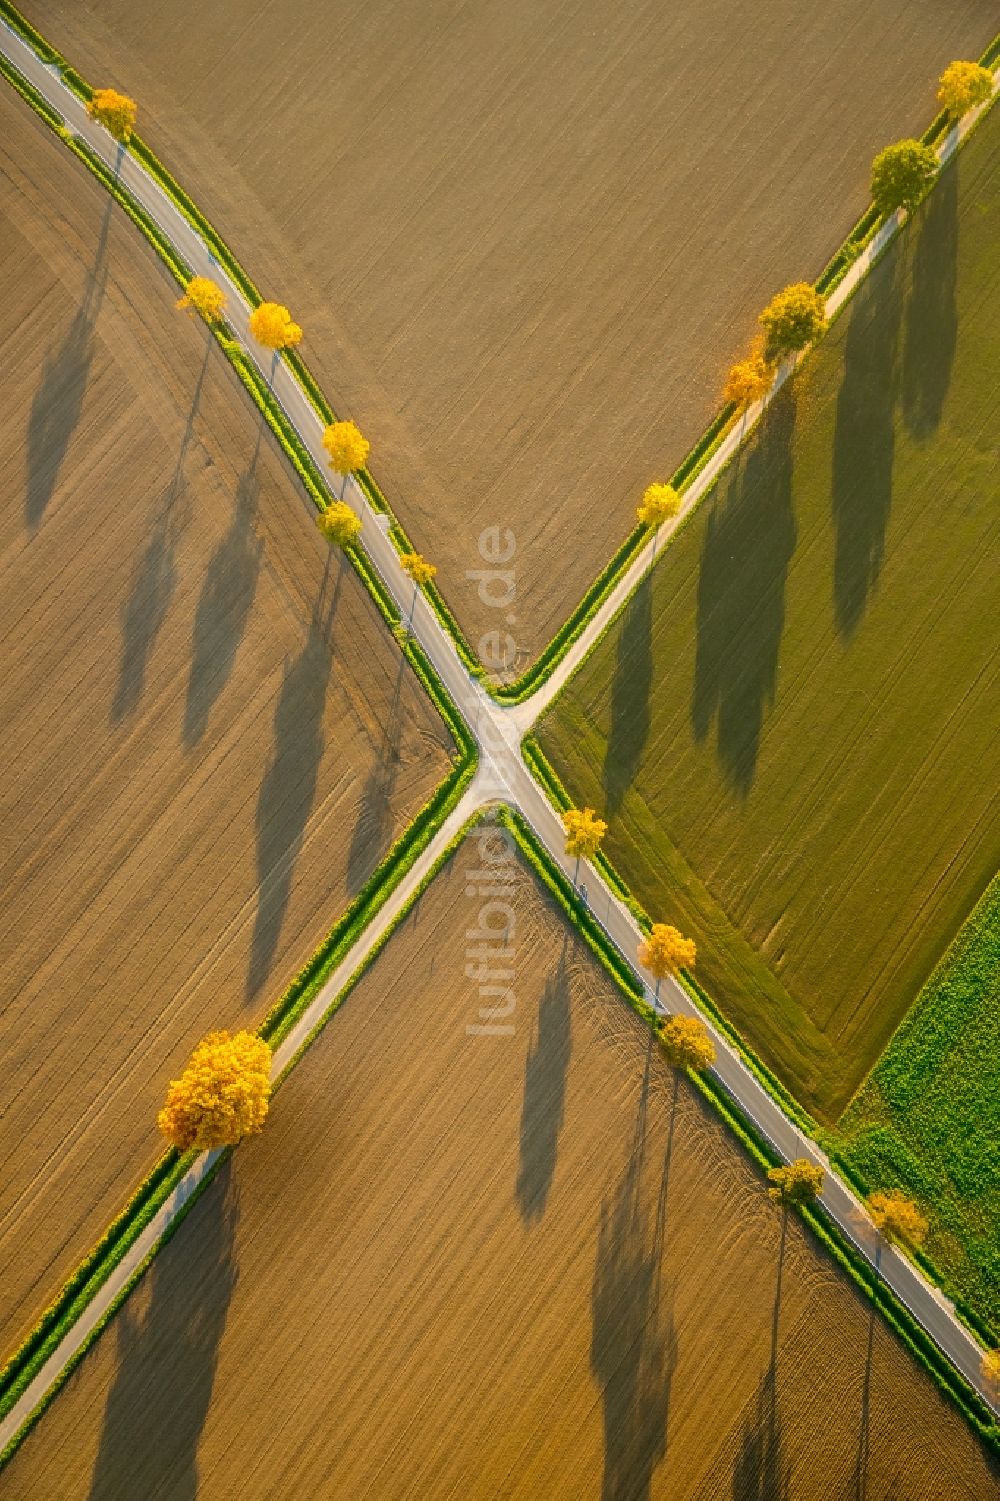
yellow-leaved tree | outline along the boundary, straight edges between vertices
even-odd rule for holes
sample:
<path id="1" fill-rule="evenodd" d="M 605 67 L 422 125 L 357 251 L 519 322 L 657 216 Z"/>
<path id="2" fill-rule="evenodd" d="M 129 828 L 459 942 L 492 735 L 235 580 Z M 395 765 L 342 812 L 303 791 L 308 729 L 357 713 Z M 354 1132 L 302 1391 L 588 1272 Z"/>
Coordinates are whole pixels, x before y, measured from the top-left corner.
<path id="1" fill-rule="evenodd" d="M 655 998 L 658 1002 L 661 981 L 669 974 L 675 974 L 683 967 L 693 967 L 696 960 L 696 945 L 694 941 L 683 936 L 676 927 L 668 924 L 654 923 L 646 939 L 639 944 L 637 954 L 639 963 L 651 971 L 656 979 Z"/>
<path id="2" fill-rule="evenodd" d="M 430 582 L 437 575 L 437 567 L 418 552 L 411 552 L 400 555 L 400 563 L 403 570 L 414 582 L 414 589 L 406 627 L 409 631 L 411 625 L 418 591 L 420 587 Z"/>
<path id="3" fill-rule="evenodd" d="M 636 514 L 640 523 L 653 533 L 652 554 L 655 558 L 658 530 L 663 522 L 676 516 L 681 508 L 681 497 L 672 485 L 661 483 L 653 483 L 646 488 Z"/>
<path id="4" fill-rule="evenodd" d="M 352 420 L 341 420 L 327 426 L 323 434 L 322 441 L 328 455 L 331 469 L 343 478 L 341 493 L 343 495 L 348 475 L 354 474 L 365 467 L 370 449 L 370 444 Z"/>
<path id="5" fill-rule="evenodd" d="M 769 1181 L 768 1196 L 785 1209 L 790 1205 L 801 1205 L 814 1201 L 822 1191 L 824 1182 L 824 1169 L 806 1158 L 798 1158 L 787 1164 L 769 1169 L 767 1176 Z"/>
<path id="6" fill-rule="evenodd" d="M 764 356 L 770 363 L 804 348 L 821 336 L 828 326 L 824 298 L 810 283 L 801 282 L 790 285 L 777 294 L 759 316 L 759 320 L 765 336 Z"/>
<path id="7" fill-rule="evenodd" d="M 303 329 L 293 321 L 287 307 L 273 302 L 263 302 L 250 314 L 249 325 L 250 333 L 259 344 L 277 353 L 283 349 L 297 346 L 303 337 Z"/>
<path id="8" fill-rule="evenodd" d="M 897 1189 L 887 1192 L 878 1191 L 870 1195 L 868 1203 L 871 1216 L 879 1235 L 879 1252 L 883 1242 L 891 1244 L 906 1244 L 913 1248 L 920 1247 L 929 1229 L 927 1218 L 922 1214 L 913 1200 Z"/>
<path id="9" fill-rule="evenodd" d="M 565 836 L 565 850 L 567 855 L 577 858 L 572 884 L 576 885 L 580 862 L 583 857 L 591 858 L 598 850 L 607 830 L 607 824 L 597 816 L 591 807 L 580 809 L 571 808 L 564 811 L 562 817 Z"/>
<path id="10" fill-rule="evenodd" d="M 981 1370 L 984 1381 L 992 1397 L 1000 1396 L 1000 1347 L 984 1352 L 981 1361 Z"/>
<path id="11" fill-rule="evenodd" d="M 322 533 L 332 542 L 344 549 L 355 541 L 361 530 L 362 524 L 360 516 L 344 501 L 334 499 L 317 515 L 317 524 Z"/>
<path id="12" fill-rule="evenodd" d="M 156 1121 L 160 1130 L 178 1150 L 203 1150 L 230 1145 L 262 1129 L 269 1107 L 271 1050 L 266 1042 L 246 1030 L 230 1035 L 228 1031 L 211 1032 L 198 1044 L 180 1078 L 170 1082 L 165 1104 Z"/>
<path id="13" fill-rule="evenodd" d="M 723 401 L 725 405 L 734 404 L 739 412 L 743 412 L 766 395 L 772 385 L 774 377 L 774 366 L 765 356 L 763 341 L 759 340 L 751 348 L 745 358 L 737 362 L 731 368 L 723 392 Z"/>
<path id="14" fill-rule="evenodd" d="M 701 1071 L 712 1066 L 716 1057 L 715 1045 L 704 1023 L 697 1017 L 674 1012 L 663 1021 L 659 1034 L 667 1060 L 673 1069 L 680 1071 L 686 1069 Z"/>
<path id="15" fill-rule="evenodd" d="M 176 302 L 177 309 L 189 309 L 201 317 L 210 325 L 217 323 L 223 318 L 226 306 L 226 294 L 223 288 L 209 278 L 197 276 L 188 281 L 184 295 Z"/>
<path id="16" fill-rule="evenodd" d="M 88 115 L 108 130 L 111 135 L 123 145 L 127 145 L 135 125 L 137 114 L 137 105 L 134 99 L 111 88 L 102 88 L 94 91 L 86 106 Z"/>
<path id="17" fill-rule="evenodd" d="M 940 76 L 937 98 L 940 106 L 954 118 L 959 118 L 971 109 L 987 101 L 993 92 L 993 74 L 985 67 L 973 61 L 952 61 Z"/>

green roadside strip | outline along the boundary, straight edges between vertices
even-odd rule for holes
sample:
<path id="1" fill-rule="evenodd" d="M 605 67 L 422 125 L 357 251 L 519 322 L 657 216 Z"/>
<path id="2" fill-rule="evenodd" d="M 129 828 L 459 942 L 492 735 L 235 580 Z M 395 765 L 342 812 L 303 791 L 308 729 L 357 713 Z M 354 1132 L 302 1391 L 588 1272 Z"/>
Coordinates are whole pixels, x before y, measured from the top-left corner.
<path id="1" fill-rule="evenodd" d="M 743 1062 L 792 1122 L 813 1139 L 818 1139 L 820 1127 L 777 1077 L 748 1045 L 695 978 L 686 970 L 681 972 L 680 978 L 691 998 L 738 1052 Z M 562 811 L 573 805 L 570 795 L 534 736 L 529 734 L 522 742 L 522 753 L 526 764 L 557 808 Z M 615 894 L 627 907 L 644 932 L 649 933 L 653 921 L 605 854 L 600 850 L 593 862 Z"/>
<path id="2" fill-rule="evenodd" d="M 627 570 L 650 533 L 638 525 L 627 536 L 566 621 L 536 659 L 519 678 L 505 685 L 493 685 L 436 583 L 423 587 L 427 598 L 444 630 L 449 634 L 462 661 L 498 702 L 508 705 L 520 703 L 547 680 Z M 214 227 L 142 138 L 133 134 L 129 147 L 225 269 L 253 308 L 263 301 L 262 294 Z M 59 68 L 64 83 L 85 103 L 92 97 L 93 87 L 37 32 L 9 0 L 0 0 L 0 14 L 46 64 Z M 877 232 L 883 219 L 871 205 L 857 222 L 815 282 L 817 289 L 828 297 Z M 731 406 L 721 410 L 670 478 L 670 484 L 683 493 L 719 447 L 730 428 L 737 409 Z M 320 419 L 327 425 L 337 417 L 297 350 L 285 352 L 285 360 Z M 392 536 L 402 551 L 415 550 L 372 474 L 366 468 L 356 476 L 373 507 L 390 518 Z M 927 144 L 935 145 L 948 130 L 949 118 L 941 112 L 920 138 Z M 979 62 L 992 69 L 1000 58 L 1000 34 L 988 45 Z M 51 111 L 44 105 L 44 116 L 51 125 Z"/>
<path id="3" fill-rule="evenodd" d="M 865 1297 L 872 1302 L 943 1395 L 950 1399 L 987 1447 L 1000 1457 L 1000 1424 L 972 1386 L 954 1368 L 913 1315 L 818 1204 L 797 1210 L 810 1233 L 827 1251 Z M 495 813 L 496 822 L 508 830 L 538 880 L 617 985 L 629 1005 L 648 1026 L 654 1018 L 641 984 L 587 907 L 582 906 L 571 884 L 522 815 L 504 806 Z M 720 1083 L 712 1077 L 688 1073 L 691 1084 L 730 1129 L 763 1173 L 782 1160 Z"/>
<path id="4" fill-rule="evenodd" d="M 441 716 L 456 745 L 453 769 L 414 817 L 309 960 L 270 1011 L 258 1031 L 276 1048 L 314 998 L 327 978 L 410 869 L 455 806 L 474 775 L 477 762 L 476 744 L 420 644 L 408 634 L 400 641 L 401 651 Z M 7 1414 L 66 1333 L 182 1179 L 194 1158 L 170 1151 L 157 1163 L 0 1373 L 0 1418 Z M 0 56 L 0 73 L 104 186 L 153 247 L 181 288 L 192 274 L 151 217 L 89 147 L 64 126 L 61 118 L 7 60 Z M 270 427 L 314 504 L 321 509 L 331 497 L 324 479 L 268 386 L 225 326 L 213 330 L 216 340 Z M 350 547 L 346 554 L 380 613 L 399 642 L 400 612 L 377 572 L 361 548 Z M 0 9 L 9 18 L 13 8 L 1 0 Z"/>
<path id="5" fill-rule="evenodd" d="M 194 1162 L 196 1154 L 168 1153 L 65 1289 L 63 1299 L 74 1286 L 77 1294 L 37 1345 L 9 1391 L 4 1390 L 0 1406 L 0 1419 L 9 1411 L 60 1341 Z M 160 1253 L 234 1151 L 226 1148 L 184 1204 L 59 1375 L 25 1423 L 0 1454 L 0 1472 L 141 1279 L 154 1257 Z M 473 814 L 449 841 L 379 939 L 372 945 L 277 1079 L 273 1088 L 276 1093 L 292 1070 L 347 999 L 431 883 L 473 827 L 489 815 L 483 809 Z M 114 1241 L 115 1233 L 125 1224 L 150 1182 L 159 1175 L 162 1179 L 125 1235 Z M 284 1020 L 280 1035 L 286 1034 L 308 1002 L 302 1001 Z M 340 952 L 323 966 L 323 977 L 339 962 Z M 99 1264 L 102 1249 L 113 1252 L 102 1269 Z M 309 1000 L 322 983 L 322 977 L 310 986 Z M 38 1335 L 37 1330 L 21 1349 L 25 1351 Z M 55 1314 L 63 1301 L 62 1297 L 45 1318 Z M 286 997 L 294 991 L 301 976 L 292 982 Z M 87 1267 L 93 1272 L 90 1283 L 85 1277 Z M 5 1379 L 14 1362 L 1 1375 Z"/>

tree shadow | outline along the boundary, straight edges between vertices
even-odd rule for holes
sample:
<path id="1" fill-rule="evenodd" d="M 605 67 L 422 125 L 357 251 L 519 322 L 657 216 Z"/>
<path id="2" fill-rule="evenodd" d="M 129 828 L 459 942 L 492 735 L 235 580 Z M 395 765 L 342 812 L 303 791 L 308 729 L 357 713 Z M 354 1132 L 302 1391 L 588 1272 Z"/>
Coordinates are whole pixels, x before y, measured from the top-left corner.
<path id="1" fill-rule="evenodd" d="M 393 826 L 392 797 L 399 766 L 403 718 L 402 707 L 402 689 L 407 659 L 400 653 L 398 668 L 381 743 L 377 757 L 366 777 L 360 796 L 360 804 L 347 856 L 347 887 L 350 895 L 355 895 L 389 849 Z"/>
<path id="2" fill-rule="evenodd" d="M 856 1458 L 853 1495 L 856 1501 L 866 1501 L 870 1431 L 870 1401 L 876 1315 L 876 1304 L 872 1298 L 869 1310 L 869 1322 L 865 1368 L 862 1386 L 861 1411 L 858 1446 Z M 876 1246 L 876 1278 L 880 1275 L 881 1247 L 881 1242 Z"/>
<path id="3" fill-rule="evenodd" d="M 194 1501 L 198 1493 L 198 1449 L 212 1394 L 220 1344 L 238 1274 L 233 1252 L 238 1208 L 227 1161 L 197 1210 L 197 1275 L 192 1277 L 190 1263 L 180 1256 L 157 1255 L 143 1282 L 116 1316 L 117 1367 L 108 1397 L 87 1501 L 120 1501 L 132 1497 L 168 1497 L 170 1501 Z M 148 1290 L 144 1313 L 138 1310 L 140 1296 Z"/>
<path id="4" fill-rule="evenodd" d="M 331 588 L 332 549 L 311 616 L 306 640 L 297 658 L 285 664 L 282 684 L 275 711 L 273 756 L 261 784 L 256 814 L 257 907 L 246 986 L 247 999 L 253 997 L 268 977 L 290 896 L 292 879 L 316 792 L 319 766 L 325 746 L 324 723 L 327 684 L 332 662 L 331 632 L 344 569 L 342 556 L 335 586 Z"/>
<path id="5" fill-rule="evenodd" d="M 83 299 L 61 343 L 46 354 L 39 386 L 32 402 L 27 431 L 27 471 L 25 501 L 25 524 L 30 532 L 37 530 L 54 492 L 65 456 L 81 415 L 84 396 L 94 352 L 94 333 L 108 277 L 108 244 L 114 200 L 109 198 L 101 224 L 94 262 L 87 275 Z"/>
<path id="6" fill-rule="evenodd" d="M 797 535 L 792 505 L 793 440 L 796 400 L 788 381 L 765 412 L 753 445 L 743 457 L 709 515 L 701 555 L 697 595 L 697 643 L 691 715 L 695 739 L 705 740 L 715 719 L 718 757 L 724 775 L 741 797 L 748 796 L 755 773 L 764 718 L 775 697 L 779 652 L 785 620 L 785 586 Z"/>
<path id="7" fill-rule="evenodd" d="M 592 1291 L 591 1367 L 601 1390 L 604 1414 L 604 1463 L 601 1501 L 648 1501 L 654 1473 L 666 1454 L 670 1391 L 678 1353 L 671 1298 L 665 1295 L 662 1272 L 665 1219 L 658 1213 L 652 1222 L 642 1190 L 649 1080 L 649 1054 L 632 1149 L 618 1189 L 603 1203 Z M 661 1185 L 658 1204 L 667 1202 Z"/>
<path id="8" fill-rule="evenodd" d="M 203 736 L 212 710 L 231 675 L 240 642 L 244 636 L 257 589 L 263 546 L 255 528 L 260 488 L 257 471 L 263 428 L 263 418 L 250 464 L 238 481 L 233 515 L 228 529 L 210 559 L 195 614 L 191 661 L 182 736 L 185 749 L 191 750 Z"/>
<path id="9" fill-rule="evenodd" d="M 902 292 L 898 256 L 890 254 L 863 280 L 853 300 L 844 347 L 844 373 L 837 399 L 832 460 L 832 515 L 835 533 L 833 588 L 835 621 L 840 635 L 848 640 L 858 628 L 880 575 L 891 506 L 895 441 L 895 411 L 899 386 L 898 356 L 902 308 Z"/>
<path id="10" fill-rule="evenodd" d="M 653 675 L 652 652 L 652 570 L 643 576 L 627 606 L 619 635 L 615 669 L 611 687 L 611 722 L 602 772 L 602 782 L 606 795 L 606 805 L 609 816 L 617 813 L 637 772 L 650 730 L 650 697 Z"/>
<path id="11" fill-rule="evenodd" d="M 919 225 L 912 226 L 917 233 L 903 347 L 901 383 L 902 413 L 908 430 L 918 441 L 929 438 L 939 425 L 952 374 L 958 331 L 957 288 L 958 243 L 958 158 L 957 154 L 942 172 L 919 213 Z"/>
<path id="12" fill-rule="evenodd" d="M 733 1501 L 788 1501 L 791 1483 L 791 1463 L 785 1456 L 777 1383 L 777 1361 L 783 1266 L 785 1253 L 788 1213 L 786 1208 L 783 1212 L 776 1289 L 772 1318 L 770 1363 L 760 1383 L 754 1410 L 746 1422 L 734 1468 L 732 1488 Z"/>
<path id="13" fill-rule="evenodd" d="M 536 1028 L 525 1064 L 524 1087 L 519 1142 L 519 1167 L 516 1186 L 516 1196 L 522 1218 L 528 1225 L 542 1219 L 555 1172 L 560 1134 L 563 1123 L 567 1075 L 572 1045 L 569 967 L 567 961 L 567 939 L 565 935 L 556 971 L 548 976 L 539 1006 Z"/>
<path id="14" fill-rule="evenodd" d="M 183 468 L 191 441 L 213 341 L 209 338 L 184 431 L 173 475 L 160 501 L 144 552 L 134 573 L 128 597 L 121 611 L 122 652 L 118 679 L 110 713 L 112 723 L 118 723 L 134 711 L 143 692 L 148 662 L 157 637 L 166 617 L 177 584 L 176 548 L 187 521 L 188 511 L 179 507 L 185 488 Z"/>

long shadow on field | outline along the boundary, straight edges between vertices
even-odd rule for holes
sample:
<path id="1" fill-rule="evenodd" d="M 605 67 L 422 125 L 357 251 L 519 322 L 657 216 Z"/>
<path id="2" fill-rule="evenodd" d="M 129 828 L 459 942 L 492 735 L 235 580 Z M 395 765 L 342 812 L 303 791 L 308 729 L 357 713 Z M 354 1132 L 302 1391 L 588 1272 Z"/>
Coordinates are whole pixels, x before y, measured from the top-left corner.
<path id="1" fill-rule="evenodd" d="M 788 1214 L 783 1212 L 775 1299 L 773 1308 L 770 1361 L 759 1387 L 754 1411 L 746 1421 L 734 1468 L 732 1487 L 733 1501 L 786 1501 L 790 1494 L 791 1463 L 785 1458 L 781 1416 L 778 1399 L 778 1343 L 783 1267 L 785 1252 Z"/>
<path id="2" fill-rule="evenodd" d="M 238 1212 L 227 1163 L 180 1233 L 195 1232 L 187 1249 L 191 1256 L 160 1254 L 113 1324 L 117 1337 L 117 1368 L 108 1396 L 88 1501 L 114 1501 L 155 1496 L 165 1501 L 194 1501 L 198 1493 L 197 1452 L 211 1397 L 220 1345 L 237 1276 L 233 1247 Z"/>
<path id="3" fill-rule="evenodd" d="M 331 548 L 305 642 L 298 656 L 286 665 L 274 717 L 274 752 L 261 786 L 256 810 L 256 845 L 258 900 L 246 986 L 247 998 L 253 997 L 268 977 L 289 900 L 293 875 L 315 796 L 319 767 L 325 746 L 324 719 L 327 685 L 332 663 L 332 629 L 344 568 L 342 558 L 334 586 L 331 581 L 333 552 Z"/>
<path id="4" fill-rule="evenodd" d="M 250 464 L 238 482 L 232 521 L 209 561 L 194 618 L 191 662 L 182 737 L 186 749 L 194 748 L 204 733 L 211 713 L 232 672 L 238 648 L 245 632 L 257 587 L 263 544 L 255 531 L 260 487 L 257 470 L 263 431 L 263 418 Z"/>
<path id="5" fill-rule="evenodd" d="M 653 676 L 652 649 L 652 573 L 648 572 L 643 578 L 627 606 L 619 635 L 615 669 L 611 687 L 611 722 L 602 773 L 602 782 L 606 795 L 606 806 L 609 816 L 617 813 L 637 773 L 650 730 L 650 698 Z"/>
<path id="6" fill-rule="evenodd" d="M 355 895 L 389 849 L 393 825 L 392 798 L 399 765 L 403 719 L 402 704 L 402 689 L 406 663 L 405 657 L 400 654 L 398 669 L 381 742 L 376 759 L 367 776 L 361 792 L 360 805 L 347 857 L 347 884 L 349 895 Z"/>
<path id="7" fill-rule="evenodd" d="M 81 415 L 84 396 L 94 351 L 94 332 L 106 286 L 108 270 L 108 243 L 114 200 L 109 198 L 101 224 L 93 265 L 87 276 L 83 299 L 61 343 L 47 353 L 40 382 L 32 404 L 28 422 L 25 523 L 33 533 L 40 524 L 58 481 L 59 472 Z"/>
<path id="8" fill-rule="evenodd" d="M 832 512 L 835 534 L 833 594 L 836 625 L 843 639 L 849 639 L 860 624 L 881 572 L 892 494 L 895 433 L 894 419 L 899 386 L 898 357 L 902 313 L 901 258 L 892 251 L 861 284 L 852 303 L 844 349 L 844 373 L 837 400 L 832 459 Z"/>
<path id="9" fill-rule="evenodd" d="M 520 1152 L 516 1196 L 521 1215 L 526 1223 L 538 1222 L 544 1214 L 557 1160 L 559 1138 L 563 1122 L 567 1075 L 572 1046 L 570 992 L 567 941 L 565 934 L 557 968 L 547 978 L 539 1007 L 536 1027 L 526 1060 L 519 1144 Z"/>
<path id="10" fill-rule="evenodd" d="M 865 1368 L 862 1386 L 861 1407 L 858 1447 L 855 1464 L 854 1487 L 853 1493 L 854 1501 L 867 1501 L 867 1486 L 870 1428 L 870 1399 L 875 1329 L 876 1307 L 872 1300 L 869 1310 L 869 1322 Z M 879 1244 L 876 1254 L 876 1275 L 879 1270 L 881 1249 Z"/>
<path id="11" fill-rule="evenodd" d="M 766 411 L 753 446 L 744 455 L 709 514 L 702 550 L 697 596 L 697 645 L 691 714 L 694 736 L 700 741 L 706 738 L 715 718 L 718 756 L 724 775 L 741 797 L 749 793 L 755 773 L 765 713 L 775 697 L 779 651 L 785 620 L 785 585 L 797 535 L 792 506 L 792 444 L 795 422 L 795 396 L 787 382 Z"/>
<path id="12" fill-rule="evenodd" d="M 653 1043 L 652 1033 L 632 1150 L 618 1188 L 603 1205 L 592 1293 L 591 1366 L 602 1393 L 604 1412 L 604 1458 L 602 1501 L 648 1501 L 654 1473 L 666 1455 L 670 1391 L 677 1355 L 671 1298 L 662 1276 L 666 1221 L 666 1178 L 669 1171 L 669 1154 L 662 1172 L 655 1214 L 651 1215 L 644 1180 L 650 1064 Z"/>
<path id="13" fill-rule="evenodd" d="M 955 157 L 945 168 L 920 211 L 918 224 L 912 226 L 917 235 L 903 349 L 901 389 L 903 417 L 909 432 L 919 440 L 927 439 L 938 428 L 951 379 L 958 332 L 957 287 L 959 158 Z"/>
<path id="14" fill-rule="evenodd" d="M 194 432 L 194 426 L 214 339 L 209 338 L 183 435 L 173 475 L 158 504 L 145 549 L 133 576 L 128 597 L 121 611 L 122 648 L 118 679 L 111 709 L 111 722 L 118 723 L 136 709 L 144 688 L 147 666 L 154 644 L 166 617 L 177 584 L 176 547 L 188 519 L 188 510 L 180 504 L 184 495 L 184 463 Z"/>

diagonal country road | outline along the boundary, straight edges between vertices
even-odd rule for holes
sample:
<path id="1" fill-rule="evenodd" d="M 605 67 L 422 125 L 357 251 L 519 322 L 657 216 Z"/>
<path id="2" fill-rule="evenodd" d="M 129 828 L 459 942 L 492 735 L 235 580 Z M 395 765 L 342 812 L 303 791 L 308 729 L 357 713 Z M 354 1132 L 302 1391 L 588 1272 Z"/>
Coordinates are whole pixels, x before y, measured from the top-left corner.
<path id="1" fill-rule="evenodd" d="M 454 643 L 421 593 L 412 602 L 413 588 L 384 524 L 352 478 L 345 496 L 362 517 L 361 542 L 405 618 L 413 605 L 411 628 L 478 743 L 479 763 L 474 779 L 450 815 L 352 947 L 273 1058 L 275 1077 L 287 1067 L 348 980 L 391 926 L 468 819 L 490 804 L 505 802 L 520 810 L 559 867 L 572 879 L 574 862 L 565 855 L 561 818 L 527 768 L 520 750 L 520 741 L 564 685 L 655 560 L 652 543 L 630 566 L 545 683 L 519 706 L 500 706 L 464 667 Z M 194 274 L 209 276 L 227 291 L 229 322 L 244 351 L 268 380 L 272 375 L 272 361 L 248 334 L 250 307 L 192 227 L 153 178 L 126 152 L 119 163 L 118 145 L 88 117 L 81 101 L 8 25 L 0 21 L 0 51 L 110 168 L 161 229 Z M 825 1186 L 821 1201 L 829 1216 L 874 1267 L 878 1240 L 863 1205 L 833 1171 L 818 1146 L 796 1127 L 748 1068 L 727 1039 L 703 1016 L 717 1048 L 716 1076 L 746 1116 L 786 1161 L 801 1156 L 825 1167 Z M 21 1431 L 213 1167 L 216 1154 L 203 1153 L 61 1341 L 0 1426 L 0 1452 Z M 882 1248 L 880 1274 L 968 1382 L 1000 1412 L 981 1374 L 981 1350 L 946 1298 L 897 1249 Z M 588 861 L 581 869 L 591 911 L 652 994 L 653 982 L 634 957 L 642 935 L 631 913 Z M 327 467 L 320 420 L 288 366 L 279 360 L 273 370 L 273 392 L 321 472 Z M 766 402 L 751 409 L 685 491 L 681 515 L 662 530 L 660 544 L 702 498 L 760 416 Z M 841 307 L 899 226 L 895 219 L 885 225 L 827 302 L 829 315 Z M 660 991 L 667 1010 L 696 1013 L 694 1003 L 680 984 L 669 980 Z M 976 119 L 976 111 L 948 133 L 938 154 L 947 160 Z M 771 396 L 794 370 L 794 360 L 783 365 Z"/>

